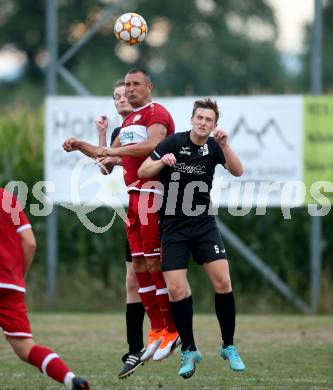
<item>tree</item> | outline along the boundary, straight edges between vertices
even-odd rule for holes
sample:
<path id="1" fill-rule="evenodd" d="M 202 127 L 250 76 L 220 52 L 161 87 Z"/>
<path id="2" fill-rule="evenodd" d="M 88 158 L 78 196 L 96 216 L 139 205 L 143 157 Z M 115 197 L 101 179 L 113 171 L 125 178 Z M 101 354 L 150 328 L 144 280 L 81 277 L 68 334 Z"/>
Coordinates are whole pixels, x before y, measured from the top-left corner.
<path id="1" fill-rule="evenodd" d="M 333 0 L 327 0 L 323 2 L 322 17 L 323 25 L 322 38 L 323 36 L 322 45 L 322 57 L 323 93 L 333 93 L 333 70 L 332 66 L 333 60 L 333 22 L 332 24 L 333 16 Z M 305 26 L 305 45 L 306 49 L 303 57 L 304 65 L 303 71 L 300 78 L 300 82 L 304 87 L 302 92 L 309 93 L 310 91 L 310 81 L 311 59 L 312 29 L 312 23 Z"/>
<path id="2" fill-rule="evenodd" d="M 156 93 L 177 95 L 192 94 L 209 94 L 280 93 L 284 91 L 284 73 L 275 44 L 277 29 L 273 11 L 265 0 L 184 0 L 180 8 L 178 0 L 166 0 L 162 2 L 146 0 L 139 0 L 133 2 L 131 11 L 141 13 L 148 22 L 150 32 L 145 43 L 139 47 L 131 48 L 120 46 L 113 35 L 114 18 L 109 21 L 75 57 L 65 64 L 96 94 L 110 94 L 113 82 L 133 66 L 143 66 L 151 72 L 158 89 Z M 25 77 L 42 83 L 42 73 L 37 61 L 45 47 L 45 37 L 44 22 L 46 2 L 29 0 L 22 1 L 14 0 L 8 1 L 0 0 L 0 5 L 5 9 L 0 36 L 0 47 L 11 42 L 27 53 L 29 66 Z M 59 54 L 63 54 L 70 45 L 80 39 L 101 15 L 109 2 L 102 0 L 58 0 L 59 10 Z M 12 5 L 6 8 L 8 2 Z"/>

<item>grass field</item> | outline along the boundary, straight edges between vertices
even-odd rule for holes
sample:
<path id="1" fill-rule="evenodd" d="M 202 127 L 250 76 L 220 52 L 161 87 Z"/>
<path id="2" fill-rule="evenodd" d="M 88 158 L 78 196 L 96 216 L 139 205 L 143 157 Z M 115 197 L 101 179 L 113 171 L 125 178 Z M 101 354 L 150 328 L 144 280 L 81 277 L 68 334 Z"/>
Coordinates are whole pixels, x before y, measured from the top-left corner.
<path id="1" fill-rule="evenodd" d="M 204 356 L 204 360 L 197 368 L 196 374 L 188 380 L 177 377 L 179 358 L 177 351 L 167 360 L 160 363 L 150 362 L 137 370 L 135 374 L 124 381 L 117 380 L 117 374 L 121 366 L 120 357 L 126 347 L 123 315 L 99 314 L 32 314 L 31 321 L 35 340 L 56 350 L 69 364 L 76 373 L 86 377 L 91 381 L 92 389 L 126 389 L 130 390 L 157 389 L 199 389 L 203 390 L 220 389 L 333 389 L 333 316 L 308 317 L 300 316 L 239 316 L 238 320 L 236 341 L 247 368 L 243 373 L 232 372 L 225 361 L 218 357 L 220 344 L 217 323 L 214 316 L 206 315 L 195 316 L 194 321 L 197 344 Z M 0 343 L 0 390 L 16 390 L 61 389 L 62 386 L 39 374 L 36 369 L 19 361 L 14 355 L 2 337 Z"/>

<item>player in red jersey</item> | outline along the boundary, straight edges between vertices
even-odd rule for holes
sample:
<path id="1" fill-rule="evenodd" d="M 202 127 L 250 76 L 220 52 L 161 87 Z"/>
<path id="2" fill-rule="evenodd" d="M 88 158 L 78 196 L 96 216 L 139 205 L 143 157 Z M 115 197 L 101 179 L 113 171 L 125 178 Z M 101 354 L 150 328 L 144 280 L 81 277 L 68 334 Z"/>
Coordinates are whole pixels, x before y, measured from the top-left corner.
<path id="1" fill-rule="evenodd" d="M 123 379 L 132 374 L 136 369 L 142 365 L 141 358 L 144 352 L 143 331 L 144 314 L 145 312 L 138 292 L 139 286 L 133 267 L 132 258 L 127 238 L 126 240 L 126 327 L 127 341 L 129 348 L 128 352 L 123 355 L 122 360 L 124 364 L 118 375 L 118 379 Z M 114 104 L 117 111 L 123 120 L 132 112 L 132 108 L 125 95 L 125 82 L 119 79 L 115 84 L 113 94 Z M 88 155 L 91 148 L 96 149 L 95 146 L 84 141 L 73 138 L 70 138 L 64 142 L 64 149 L 69 152 L 76 150 Z M 106 135 L 108 124 L 108 120 L 106 116 L 102 114 L 95 122 L 98 130 L 99 146 L 107 146 Z M 98 161 L 101 168 L 101 173 L 105 175 L 111 173 L 115 165 L 121 165 L 121 159 L 117 159 L 112 157 L 107 157 Z M 111 136 L 110 147 L 113 144 L 120 131 L 121 127 L 116 127 L 113 131 Z"/>
<path id="2" fill-rule="evenodd" d="M 139 293 L 151 322 L 151 327 L 145 352 L 142 357 L 143 361 L 153 357 L 153 360 L 161 360 L 169 356 L 173 347 L 179 342 L 179 337 L 171 315 L 166 285 L 160 267 L 159 213 L 151 211 L 154 200 L 154 195 L 159 192 L 158 188 L 149 188 L 144 185 L 150 180 L 140 179 L 137 172 L 142 163 L 158 143 L 169 135 L 174 133 L 174 122 L 168 111 L 158 103 L 152 102 L 151 97 L 153 86 L 148 74 L 142 69 L 136 68 L 127 73 L 125 79 L 125 92 L 133 111 L 124 121 L 119 135 L 112 148 L 102 147 L 98 150 L 96 156 L 101 157 L 120 157 L 125 171 L 125 181 L 129 194 L 129 205 L 128 214 L 129 224 L 126 229 L 134 265 L 140 288 Z"/>
<path id="3" fill-rule="evenodd" d="M 127 238 L 126 239 L 126 325 L 127 341 L 129 348 L 129 352 L 123 355 L 122 360 L 124 364 L 121 370 L 118 374 L 119 379 L 124 379 L 134 372 L 142 363 L 140 360 L 144 352 L 143 335 L 143 331 L 144 309 L 138 292 L 139 286 L 133 267 L 131 254 Z M 132 108 L 125 95 L 125 83 L 122 79 L 115 83 L 113 95 L 114 103 L 117 111 L 123 120 L 132 112 Z M 107 117 L 103 115 L 96 120 L 96 125 L 98 130 L 99 140 L 99 146 L 106 146 L 106 131 L 108 127 L 108 121 Z M 100 161 L 102 174 L 109 174 L 112 170 L 115 164 L 121 164 L 120 158 L 117 162 L 113 157 L 107 157 Z M 113 130 L 111 137 L 110 146 L 113 144 L 122 127 L 118 127 Z M 84 148 L 84 144 L 80 143 L 78 149 Z"/>
<path id="4" fill-rule="evenodd" d="M 168 111 L 161 105 L 151 101 L 152 83 L 148 75 L 144 70 L 136 68 L 127 73 L 125 79 L 125 93 L 134 111 L 126 117 L 123 123 L 119 135 L 111 147 L 96 147 L 89 145 L 85 145 L 84 153 L 92 158 L 103 157 L 111 157 L 115 159 L 121 158 L 125 174 L 124 178 L 129 194 L 129 205 L 128 214 L 129 224 L 126 229 L 133 261 L 133 265 L 139 284 L 139 294 L 151 323 L 151 327 L 145 352 L 141 358 L 144 362 L 153 356 L 153 360 L 161 360 L 168 357 L 175 345 L 180 342 L 171 314 L 166 285 L 160 267 L 159 215 L 155 212 L 149 212 L 154 200 L 154 195 L 159 192 L 157 188 L 143 188 L 147 182 L 152 180 L 139 179 L 137 171 L 144 160 L 154 149 L 159 142 L 174 132 L 174 122 Z M 65 142 L 64 146 L 67 151 L 75 150 L 77 140 L 70 139 Z M 141 221 L 140 215 L 144 217 L 145 221 Z"/>
<path id="5" fill-rule="evenodd" d="M 36 240 L 29 222 L 19 203 L 13 195 L 0 188 L 0 325 L 9 343 L 20 359 L 33 365 L 46 375 L 65 385 L 67 389 L 76 390 L 86 390 L 91 389 L 87 381 L 74 375 L 67 366 L 54 351 L 44 346 L 37 345 L 33 340 L 24 297 L 26 289 L 24 277 L 32 263 L 36 248 Z"/>

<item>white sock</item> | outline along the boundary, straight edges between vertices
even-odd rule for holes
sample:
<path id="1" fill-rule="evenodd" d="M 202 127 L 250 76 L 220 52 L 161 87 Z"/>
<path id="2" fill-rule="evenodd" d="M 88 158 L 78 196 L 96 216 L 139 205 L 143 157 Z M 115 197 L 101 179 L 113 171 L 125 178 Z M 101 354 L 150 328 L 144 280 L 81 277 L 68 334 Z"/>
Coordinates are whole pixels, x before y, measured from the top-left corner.
<path id="1" fill-rule="evenodd" d="M 72 390 L 73 384 L 73 379 L 75 376 L 73 372 L 68 372 L 65 377 L 64 380 L 64 384 L 68 390 Z"/>

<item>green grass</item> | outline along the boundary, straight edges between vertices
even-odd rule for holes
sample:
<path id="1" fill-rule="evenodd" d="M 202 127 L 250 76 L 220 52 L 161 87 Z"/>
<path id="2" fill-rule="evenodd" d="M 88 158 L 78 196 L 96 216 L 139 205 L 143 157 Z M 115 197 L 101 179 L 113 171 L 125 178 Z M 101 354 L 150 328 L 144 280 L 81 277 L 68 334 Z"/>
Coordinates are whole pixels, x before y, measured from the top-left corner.
<path id="1" fill-rule="evenodd" d="M 243 315 L 238 317 L 236 342 L 247 367 L 246 371 L 242 373 L 232 372 L 225 361 L 218 357 L 220 342 L 219 332 L 215 316 L 199 315 L 194 318 L 195 332 L 197 344 L 204 356 L 204 360 L 197 368 L 196 374 L 190 379 L 185 381 L 177 376 L 179 360 L 178 352 L 168 359 L 160 363 L 150 362 L 137 370 L 135 374 L 123 382 L 117 379 L 117 374 L 121 366 L 120 358 L 126 347 L 123 315 L 105 314 L 31 314 L 31 320 L 34 337 L 38 343 L 50 346 L 62 356 L 76 373 L 86 377 L 91 381 L 92 389 L 117 389 L 138 390 L 173 389 L 199 389 L 203 390 L 216 389 L 314 389 L 333 389 L 333 316 L 306 317 L 302 316 L 249 316 Z M 33 367 L 18 361 L 3 338 L 0 341 L 0 390 L 43 389 L 62 389 L 60 385 L 41 375 Z"/>

